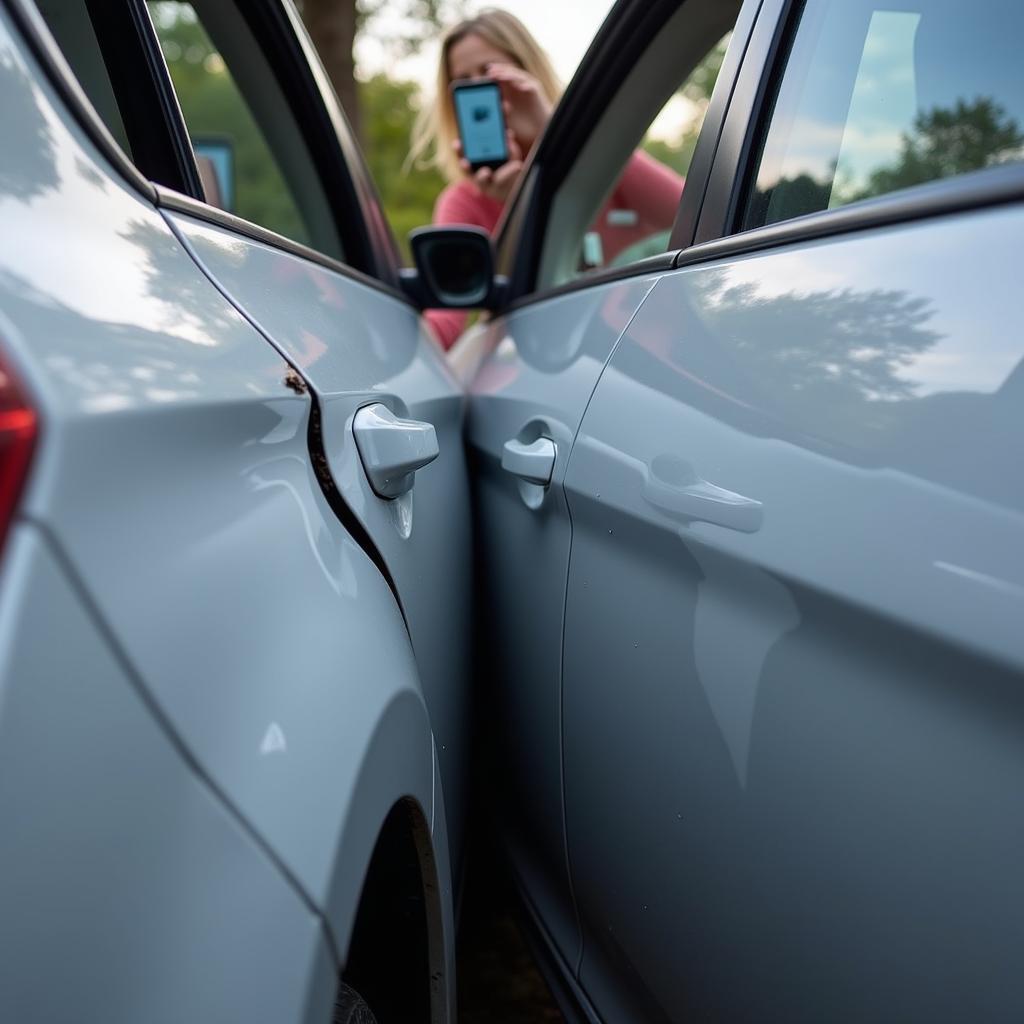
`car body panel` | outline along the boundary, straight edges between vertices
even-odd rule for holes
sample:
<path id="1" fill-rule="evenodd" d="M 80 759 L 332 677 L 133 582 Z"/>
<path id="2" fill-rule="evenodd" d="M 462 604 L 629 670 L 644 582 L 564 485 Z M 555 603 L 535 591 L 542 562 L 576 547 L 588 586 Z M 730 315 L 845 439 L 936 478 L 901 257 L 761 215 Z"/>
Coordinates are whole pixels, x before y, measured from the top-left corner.
<path id="1" fill-rule="evenodd" d="M 23 523 L 7 538 L 0 594 L 0 865 L 0 1018 L 23 1022 L 65 1020 L 70 1010 L 81 1020 L 214 1021 L 325 1021 L 331 1010 L 336 970 L 320 919 L 215 794 L 190 770 L 175 742 L 156 721 L 122 661 L 39 531 Z"/>
<path id="2" fill-rule="evenodd" d="M 470 625 L 471 547 L 468 486 L 462 442 L 464 396 L 413 309 L 394 295 L 288 253 L 181 214 L 166 215 L 215 282 L 246 316 L 299 368 L 321 403 L 323 444 L 333 480 L 347 504 L 375 543 L 394 581 L 407 620 L 436 739 L 453 844 L 460 847 L 465 787 Z M 352 419 L 359 407 L 381 402 L 397 415 L 433 424 L 441 455 L 416 474 L 413 490 L 392 501 L 377 497 L 369 483 L 352 434 Z"/>
<path id="3" fill-rule="evenodd" d="M 629 327 L 594 392 L 564 482 L 574 526 L 564 648 L 565 799 L 572 877 L 585 934 L 581 981 L 604 1019 L 762 1019 L 765 1005 L 783 1020 L 1017 1019 L 1024 1005 L 1016 964 L 1023 894 L 1018 878 L 1024 839 L 1016 781 L 1024 767 L 1021 623 L 1024 619 L 1024 348 L 1014 296 L 1024 210 L 1018 205 L 842 236 L 682 269 L 662 276 Z"/>
<path id="4" fill-rule="evenodd" d="M 503 783 L 496 818 L 508 843 L 514 867 L 530 897 L 541 910 L 551 941 L 572 970 L 580 950 L 567 872 L 562 822 L 560 694 L 562 616 L 571 527 L 560 487 L 572 442 L 596 381 L 616 341 L 652 283 L 642 278 L 562 297 L 509 314 L 489 325 L 485 346 L 489 351 L 472 383 L 466 438 L 472 458 L 480 581 L 486 639 L 480 656 L 488 667 L 485 700 L 495 723 L 495 762 Z M 530 441 L 545 435 L 556 443 L 556 459 L 549 489 L 518 481 L 501 467 L 503 444 L 512 439 Z"/>
<path id="5" fill-rule="evenodd" d="M 324 496 L 311 463 L 308 438 L 312 401 L 287 387 L 288 364 L 210 283 L 155 208 L 112 173 L 7 27 L 6 12 L 0 21 L 0 125 L 11 141 L 0 182 L 0 335 L 45 424 L 21 514 L 44 531 L 122 647 L 124 659 L 202 778 L 277 856 L 279 867 L 312 907 L 329 918 L 335 952 L 344 952 L 378 830 L 397 800 L 412 799 L 428 821 L 444 823 L 443 811 L 434 807 L 436 760 L 428 713 L 401 608 L 375 564 L 344 529 Z M 446 861 L 437 865 L 449 977 L 453 951 L 450 872 Z"/>

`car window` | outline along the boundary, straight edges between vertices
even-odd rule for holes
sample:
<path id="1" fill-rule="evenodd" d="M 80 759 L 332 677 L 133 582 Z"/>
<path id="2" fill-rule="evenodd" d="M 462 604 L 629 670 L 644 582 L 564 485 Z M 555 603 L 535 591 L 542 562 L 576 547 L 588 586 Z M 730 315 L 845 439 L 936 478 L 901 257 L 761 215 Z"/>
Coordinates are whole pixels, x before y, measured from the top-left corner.
<path id="1" fill-rule="evenodd" d="M 697 0 L 682 5 L 651 43 L 592 132 L 576 162 L 555 194 L 546 228 L 537 283 L 538 290 L 555 287 L 594 271 L 624 266 L 667 250 L 696 142 L 739 9 L 739 3 Z"/>
<path id="2" fill-rule="evenodd" d="M 896 190 L 1024 158 L 1024 69 L 1019 40 L 1024 29 L 1024 6 L 1017 0 L 981 0 L 973 5 L 951 0 L 805 0 L 762 142 L 739 227 L 752 228 L 886 194 Z"/>
<path id="3" fill-rule="evenodd" d="M 692 157 L 703 120 L 730 37 L 730 31 L 703 57 L 653 119 L 640 144 L 614 178 L 612 189 L 581 239 L 577 268 L 579 273 L 622 266 L 666 251 Z"/>
<path id="4" fill-rule="evenodd" d="M 233 5 L 150 0 L 149 9 L 198 161 L 208 202 L 291 239 L 340 257 L 340 247 L 326 195 L 303 138 L 267 60 Z"/>
<path id="5" fill-rule="evenodd" d="M 37 6 L 50 31 L 81 86 L 111 134 L 129 156 L 133 155 L 122 116 L 94 27 L 84 2 L 70 2 L 66 0 L 37 0 Z"/>

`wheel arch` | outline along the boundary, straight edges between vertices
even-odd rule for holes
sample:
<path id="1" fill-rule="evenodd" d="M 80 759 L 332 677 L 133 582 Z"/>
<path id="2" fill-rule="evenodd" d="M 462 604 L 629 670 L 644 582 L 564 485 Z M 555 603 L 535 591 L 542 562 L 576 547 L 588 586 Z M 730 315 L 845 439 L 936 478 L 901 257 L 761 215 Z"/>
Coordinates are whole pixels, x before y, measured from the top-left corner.
<path id="1" fill-rule="evenodd" d="M 428 1019 L 439 1022 L 454 1018 L 454 921 L 447 835 L 436 753 L 425 706 L 419 694 L 404 689 L 388 703 L 366 749 L 341 836 L 326 908 L 342 963 L 340 977 L 362 994 L 383 1024 L 391 1020 Z M 422 978 L 422 984 L 408 985 L 407 978 Z"/>
<path id="2" fill-rule="evenodd" d="M 416 1020 L 446 1021 L 448 978 L 444 963 L 445 934 L 436 866 L 428 821 L 417 801 L 406 797 L 393 806 L 380 830 L 367 871 L 341 977 L 364 997 L 380 1022 Z"/>

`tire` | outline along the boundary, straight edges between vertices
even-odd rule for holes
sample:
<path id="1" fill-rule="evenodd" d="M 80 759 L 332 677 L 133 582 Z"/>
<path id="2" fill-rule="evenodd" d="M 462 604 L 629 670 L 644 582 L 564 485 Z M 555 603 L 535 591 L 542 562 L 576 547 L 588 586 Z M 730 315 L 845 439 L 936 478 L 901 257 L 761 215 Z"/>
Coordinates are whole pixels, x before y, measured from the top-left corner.
<path id="1" fill-rule="evenodd" d="M 341 982 L 337 993 L 332 1024 L 377 1024 L 376 1019 L 370 1008 L 354 989 Z"/>

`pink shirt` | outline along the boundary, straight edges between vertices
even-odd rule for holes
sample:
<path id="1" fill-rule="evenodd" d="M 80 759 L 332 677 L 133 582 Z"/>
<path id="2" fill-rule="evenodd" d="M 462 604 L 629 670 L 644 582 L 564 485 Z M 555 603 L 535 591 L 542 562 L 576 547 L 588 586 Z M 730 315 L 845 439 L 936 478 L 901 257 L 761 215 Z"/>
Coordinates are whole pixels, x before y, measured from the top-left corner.
<path id="1" fill-rule="evenodd" d="M 632 156 L 612 195 L 602 208 L 592 227 L 592 232 L 599 237 L 602 263 L 606 265 L 630 246 L 656 233 L 671 229 L 685 182 L 681 176 L 639 149 Z M 442 191 L 435 206 L 433 223 L 439 225 L 470 225 L 480 227 L 492 234 L 503 213 L 504 204 L 481 193 L 467 177 L 449 185 Z M 445 349 L 450 348 L 464 328 L 468 314 L 459 311 L 431 310 L 425 315 Z"/>

